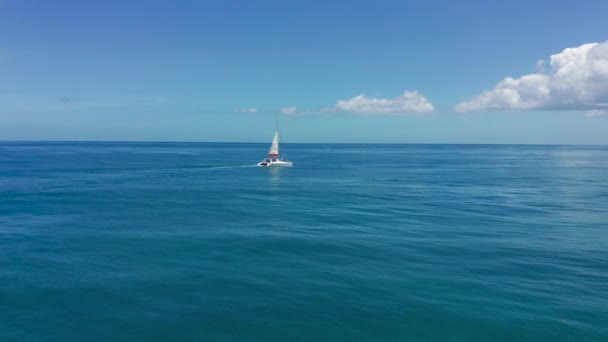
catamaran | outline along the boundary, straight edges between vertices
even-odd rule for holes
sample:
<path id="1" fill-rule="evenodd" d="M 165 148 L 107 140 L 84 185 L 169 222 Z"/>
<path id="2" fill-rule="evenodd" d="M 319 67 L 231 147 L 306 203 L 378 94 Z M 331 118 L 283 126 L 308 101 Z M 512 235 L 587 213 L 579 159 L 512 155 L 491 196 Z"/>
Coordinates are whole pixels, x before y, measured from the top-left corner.
<path id="1" fill-rule="evenodd" d="M 290 161 L 287 161 L 280 157 L 279 152 L 279 137 L 278 124 L 277 127 L 267 158 L 266 158 L 257 164 L 258 166 L 269 167 L 275 167 L 279 166 L 284 167 L 290 167 L 294 164 Z"/>

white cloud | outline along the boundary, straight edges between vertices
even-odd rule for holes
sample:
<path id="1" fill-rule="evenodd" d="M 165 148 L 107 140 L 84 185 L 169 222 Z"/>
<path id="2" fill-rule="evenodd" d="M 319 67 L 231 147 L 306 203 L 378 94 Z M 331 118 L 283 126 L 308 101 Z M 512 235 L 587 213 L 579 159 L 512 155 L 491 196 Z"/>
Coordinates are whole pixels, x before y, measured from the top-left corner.
<path id="1" fill-rule="evenodd" d="M 585 113 L 585 115 L 589 117 L 604 116 L 608 116 L 608 110 L 590 110 Z"/>
<path id="2" fill-rule="evenodd" d="M 537 73 L 542 74 L 544 74 L 546 70 L 546 61 L 541 59 L 537 61 L 536 66 Z"/>
<path id="3" fill-rule="evenodd" d="M 598 110 L 608 109 L 608 42 L 584 44 L 578 47 L 568 48 L 557 54 L 552 55 L 549 62 L 550 70 L 545 74 L 545 61 L 537 61 L 537 73 L 525 75 L 519 78 L 507 77 L 493 88 L 476 96 L 470 101 L 462 102 L 455 106 L 454 111 L 465 112 L 481 110 L 540 110 L 544 109 L 567 110 L 587 110 L 594 113 Z"/>
<path id="4" fill-rule="evenodd" d="M 283 114 L 289 114 L 287 115 L 293 114 L 297 114 L 298 112 L 297 108 L 295 107 L 284 107 L 280 109 L 280 112 Z"/>
<path id="5" fill-rule="evenodd" d="M 347 113 L 370 114 L 393 114 L 432 113 L 436 110 L 430 101 L 417 91 L 405 91 L 402 95 L 392 98 L 379 98 L 369 97 L 362 94 L 346 100 L 339 100 L 334 106 L 313 110 L 299 110 L 295 107 L 285 107 L 281 109 L 281 113 L 293 115 L 298 114 L 302 115 L 311 114 Z"/>
<path id="6" fill-rule="evenodd" d="M 258 111 L 258 109 L 256 108 L 237 108 L 233 109 L 233 112 L 238 113 L 257 113 Z"/>
<path id="7" fill-rule="evenodd" d="M 360 95 L 347 100 L 341 100 L 336 103 L 335 109 L 339 111 L 343 111 L 368 114 L 384 114 L 393 113 L 397 114 L 418 113 L 430 113 L 435 111 L 434 107 L 430 101 L 417 91 L 405 91 L 402 95 L 392 98 L 380 98 L 368 97 L 364 95 Z"/>

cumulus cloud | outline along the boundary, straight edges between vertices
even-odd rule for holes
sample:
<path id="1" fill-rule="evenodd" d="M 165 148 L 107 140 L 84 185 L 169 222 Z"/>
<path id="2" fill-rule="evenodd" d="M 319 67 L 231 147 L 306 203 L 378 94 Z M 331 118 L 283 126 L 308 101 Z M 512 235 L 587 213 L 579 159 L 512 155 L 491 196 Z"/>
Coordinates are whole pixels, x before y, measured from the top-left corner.
<path id="1" fill-rule="evenodd" d="M 537 73 L 542 74 L 544 74 L 546 70 L 546 61 L 541 59 L 537 61 L 536 66 Z"/>
<path id="2" fill-rule="evenodd" d="M 369 97 L 362 94 L 346 100 L 339 100 L 334 106 L 313 110 L 299 110 L 295 107 L 286 107 L 281 109 L 281 113 L 286 114 L 322 114 L 339 113 L 343 112 L 347 113 L 370 114 L 410 114 L 415 113 L 419 114 L 426 113 L 431 113 L 436 110 L 430 101 L 417 91 L 405 91 L 402 95 L 392 98 L 381 98 Z"/>
<path id="3" fill-rule="evenodd" d="M 258 109 L 256 108 L 237 108 L 233 109 L 233 112 L 238 113 L 257 113 L 258 111 Z"/>
<path id="4" fill-rule="evenodd" d="M 537 72 L 517 78 L 508 77 L 501 81 L 492 89 L 475 96 L 472 100 L 460 103 L 453 110 L 460 112 L 465 112 L 483 110 L 541 110 L 545 109 L 564 110 L 585 110 L 593 116 L 608 109 L 608 42 L 602 43 L 591 43 L 572 48 L 568 48 L 557 54 L 552 55 L 549 62 L 550 70 L 545 74 L 546 61 L 537 61 Z"/>

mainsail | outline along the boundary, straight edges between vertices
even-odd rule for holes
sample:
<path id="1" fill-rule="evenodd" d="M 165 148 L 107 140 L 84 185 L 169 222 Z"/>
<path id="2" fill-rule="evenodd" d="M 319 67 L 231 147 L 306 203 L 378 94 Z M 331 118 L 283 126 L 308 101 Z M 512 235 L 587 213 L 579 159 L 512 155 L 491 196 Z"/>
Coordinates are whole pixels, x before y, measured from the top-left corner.
<path id="1" fill-rule="evenodd" d="M 284 160 L 284 159 L 279 157 L 279 136 L 278 119 L 277 121 L 277 125 L 270 149 L 268 153 L 268 157 L 267 157 L 257 164 L 258 166 L 269 167 L 289 167 L 293 166 L 293 162 Z"/>
<path id="2" fill-rule="evenodd" d="M 269 151 L 268 156 L 274 157 L 278 157 L 279 155 L 279 143 L 278 134 L 279 136 L 278 129 L 275 133 L 271 146 Z"/>

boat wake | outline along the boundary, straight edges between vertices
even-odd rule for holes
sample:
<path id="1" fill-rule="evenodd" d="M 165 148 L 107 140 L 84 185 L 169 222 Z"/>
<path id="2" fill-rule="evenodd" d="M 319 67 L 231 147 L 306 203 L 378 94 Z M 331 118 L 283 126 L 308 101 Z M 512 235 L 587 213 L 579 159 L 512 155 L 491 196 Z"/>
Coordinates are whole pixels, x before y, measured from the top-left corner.
<path id="1" fill-rule="evenodd" d="M 235 165 L 219 166 L 215 166 L 199 168 L 201 170 L 214 170 L 231 169 L 248 168 L 255 167 L 259 167 L 259 166 L 255 164 L 251 165 Z"/>

